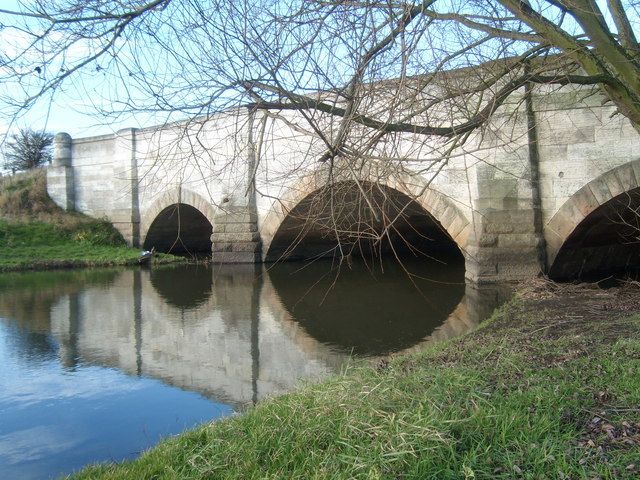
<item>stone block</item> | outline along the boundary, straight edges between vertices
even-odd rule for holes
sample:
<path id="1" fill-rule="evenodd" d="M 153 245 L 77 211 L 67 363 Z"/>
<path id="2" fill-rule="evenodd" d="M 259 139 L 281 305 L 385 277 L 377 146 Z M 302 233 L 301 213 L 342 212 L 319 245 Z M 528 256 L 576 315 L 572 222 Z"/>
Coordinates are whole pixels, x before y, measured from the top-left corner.
<path id="1" fill-rule="evenodd" d="M 544 131 L 540 136 L 539 143 L 542 145 L 573 145 L 583 143 L 590 143 L 595 141 L 595 126 L 575 126 L 574 124 L 573 128 L 554 128 Z"/>
<path id="2" fill-rule="evenodd" d="M 246 252 L 261 253 L 261 242 L 246 242 L 244 243 L 237 243 L 233 244 L 232 251 L 235 252 Z"/>
<path id="3" fill-rule="evenodd" d="M 498 267 L 497 263 L 491 264 L 475 264 L 472 262 L 466 264 L 465 271 L 465 279 L 475 284 L 488 283 L 493 283 L 498 282 L 496 278 L 498 271 Z M 490 281 L 486 280 L 490 279 Z"/>
<path id="4" fill-rule="evenodd" d="M 521 203 L 521 199 L 516 196 L 514 197 L 504 197 L 502 200 L 502 209 L 507 210 L 514 210 L 519 208 Z M 526 202 L 526 203 L 530 203 L 529 199 L 527 197 Z"/>
<path id="5" fill-rule="evenodd" d="M 546 230 L 545 233 L 546 248 L 547 258 L 547 265 L 551 266 L 558 252 L 564 243 L 564 239 L 560 237 L 557 233 L 550 230 Z"/>
<path id="6" fill-rule="evenodd" d="M 582 92 L 572 87 L 565 87 L 559 90 L 554 84 L 547 91 L 543 90 L 544 87 L 538 87 L 541 91 L 533 96 L 534 109 L 536 113 L 549 112 L 567 110 L 574 110 L 578 108 L 586 109 L 599 119 L 600 115 L 601 104 L 604 97 L 588 90 Z"/>
<path id="7" fill-rule="evenodd" d="M 616 174 L 615 170 L 608 172 L 604 174 L 603 179 L 607 185 L 612 196 L 614 197 L 621 194 L 625 191 L 620 180 Z"/>
<path id="8" fill-rule="evenodd" d="M 636 178 L 640 187 L 640 159 L 638 159 L 631 162 L 630 161 L 630 166 L 631 166 L 634 172 Z"/>
<path id="9" fill-rule="evenodd" d="M 620 139 L 630 140 L 637 135 L 637 133 L 625 118 L 621 115 L 611 118 L 610 114 L 615 112 L 616 108 L 603 110 L 603 113 L 605 113 L 606 123 L 600 126 L 596 130 L 596 142 L 614 142 L 622 140 Z"/>
<path id="10" fill-rule="evenodd" d="M 253 252 L 241 252 L 234 251 L 230 252 L 213 252 L 212 257 L 212 263 L 258 263 L 261 261 L 261 257 L 259 253 Z"/>
<path id="11" fill-rule="evenodd" d="M 130 223 L 132 219 L 132 214 L 131 210 L 123 209 L 115 209 L 110 211 L 108 218 L 113 222 Z"/>
<path id="12" fill-rule="evenodd" d="M 574 159 L 573 161 L 566 160 L 557 164 L 555 172 L 545 175 L 545 178 L 552 178 L 555 180 L 562 179 L 575 181 L 580 180 L 584 184 L 591 178 L 584 172 L 589 172 L 593 170 L 593 166 L 587 161 L 583 159 L 579 160 Z"/>
<path id="13" fill-rule="evenodd" d="M 257 214 L 253 213 L 243 212 L 238 213 L 219 213 L 214 216 L 214 222 L 216 225 L 221 224 L 248 223 L 252 223 L 257 222 Z"/>
<path id="14" fill-rule="evenodd" d="M 525 279 L 536 275 L 542 268 L 539 249 L 542 239 L 534 234 L 517 234 L 515 235 L 497 235 L 497 243 L 490 242 L 490 237 L 486 238 L 480 237 L 481 241 L 484 245 L 471 246 L 465 251 L 466 265 L 466 278 L 476 283 L 491 283 Z"/>
<path id="15" fill-rule="evenodd" d="M 509 234 L 520 233 L 531 233 L 534 229 L 534 211 L 531 209 L 524 209 L 522 210 L 516 210 L 502 211 L 496 210 L 488 212 L 483 212 L 482 221 L 482 232 L 490 234 L 500 234 L 505 233 Z"/>
<path id="16" fill-rule="evenodd" d="M 510 263 L 503 263 L 499 262 L 497 266 L 498 276 L 498 281 L 504 282 L 505 281 L 517 281 L 529 278 L 534 278 L 541 272 L 542 267 L 536 257 L 530 257 L 530 261 L 526 262 Z"/>
<path id="17" fill-rule="evenodd" d="M 465 253 L 465 277 L 470 279 L 475 282 L 477 278 L 495 275 L 497 272 L 497 262 L 492 258 L 481 258 L 478 254 L 478 249 L 468 249 Z"/>
<path id="18" fill-rule="evenodd" d="M 552 232 L 553 232 L 564 241 L 572 232 L 576 225 L 577 225 L 584 219 L 584 215 L 582 213 L 573 202 L 566 202 L 561 208 L 546 227 Z"/>
<path id="19" fill-rule="evenodd" d="M 490 181 L 494 179 L 496 174 L 496 169 L 489 165 L 483 164 L 476 167 L 477 176 L 477 180 L 479 184 L 485 181 Z"/>
<path id="20" fill-rule="evenodd" d="M 257 223 L 215 223 L 214 228 L 214 234 L 221 233 L 236 233 L 257 232 Z"/>
<path id="21" fill-rule="evenodd" d="M 551 219 L 556 212 L 558 208 L 558 204 L 555 199 L 551 198 L 542 198 L 542 218 L 545 225 Z"/>
<path id="22" fill-rule="evenodd" d="M 429 213 L 440 222 L 444 215 L 448 206 L 441 196 L 436 196 L 434 200 L 430 205 Z"/>
<path id="23" fill-rule="evenodd" d="M 473 233 L 473 227 L 471 223 L 467 223 L 460 233 L 454 237 L 454 240 L 459 247 L 465 248 L 468 243 L 472 233 Z"/>
<path id="24" fill-rule="evenodd" d="M 47 167 L 47 193 L 58 206 L 68 211 L 76 208 L 74 168 L 65 165 L 59 166 L 52 166 Z"/>
<path id="25" fill-rule="evenodd" d="M 555 199 L 553 192 L 553 187 L 556 176 L 547 175 L 540 178 L 539 183 L 539 188 L 540 194 L 543 199 L 547 198 L 551 198 Z"/>
<path id="26" fill-rule="evenodd" d="M 615 173 L 624 191 L 628 191 L 638 187 L 638 183 L 636 175 L 632 164 L 627 164 L 616 168 Z"/>
<path id="27" fill-rule="evenodd" d="M 498 235 L 496 234 L 490 234 L 484 233 L 479 236 L 477 243 L 481 247 L 493 247 L 497 245 L 498 243 Z"/>
<path id="28" fill-rule="evenodd" d="M 450 236 L 455 239 L 462 231 L 466 226 L 469 223 L 457 213 L 453 219 L 454 220 L 449 223 L 448 227 L 445 227 Z"/>
<path id="29" fill-rule="evenodd" d="M 576 207 L 582 214 L 585 218 L 588 215 L 600 205 L 589 186 L 585 186 L 578 191 L 573 197 L 573 201 Z"/>
<path id="30" fill-rule="evenodd" d="M 628 161 L 631 155 L 635 153 L 634 149 L 630 147 L 631 140 L 621 138 L 614 141 L 578 144 L 568 144 L 567 159 L 571 162 L 577 162 L 581 161 L 585 162 L 590 166 L 589 170 L 585 171 L 586 176 L 593 178 L 595 172 L 603 172 L 615 167 Z"/>
<path id="31" fill-rule="evenodd" d="M 553 181 L 553 192 L 552 196 L 556 198 L 571 197 L 575 192 L 581 188 L 586 184 L 586 180 L 583 178 L 568 178 L 564 177 L 562 178 L 555 178 Z"/>
<path id="32" fill-rule="evenodd" d="M 557 145 L 553 145 L 540 145 L 538 150 L 539 152 L 540 163 L 539 167 L 540 173 L 553 173 L 557 172 L 559 165 L 563 164 L 567 157 L 567 144 Z"/>
<path id="33" fill-rule="evenodd" d="M 468 173 L 467 169 L 448 169 L 447 174 L 448 182 L 454 184 L 466 184 L 468 180 Z"/>
<path id="34" fill-rule="evenodd" d="M 542 239 L 537 235 L 533 233 L 526 233 L 522 234 L 503 234 L 497 235 L 498 242 L 496 246 L 508 248 L 534 248 L 539 246 Z"/>
<path id="35" fill-rule="evenodd" d="M 217 242 L 212 234 L 212 252 L 229 252 L 233 250 L 233 243 L 225 242 Z"/>
<path id="36" fill-rule="evenodd" d="M 474 200 L 473 205 L 475 210 L 478 211 L 486 211 L 490 210 L 494 208 L 494 204 L 491 199 L 485 198 L 478 198 Z"/>
<path id="37" fill-rule="evenodd" d="M 236 242 L 251 242 L 260 241 L 260 235 L 256 232 L 236 232 L 232 233 L 220 232 L 214 232 L 212 236 L 212 241 L 215 242 L 235 243 Z"/>
<path id="38" fill-rule="evenodd" d="M 588 186 L 591 190 L 594 196 L 600 205 L 605 203 L 612 198 L 612 196 L 608 186 L 605 182 L 591 182 Z"/>
<path id="39" fill-rule="evenodd" d="M 494 179 L 488 182 L 483 182 L 478 184 L 478 193 L 481 198 L 486 198 L 499 199 L 501 200 L 506 197 L 517 196 L 517 180 L 514 178 L 503 178 L 501 179 Z"/>

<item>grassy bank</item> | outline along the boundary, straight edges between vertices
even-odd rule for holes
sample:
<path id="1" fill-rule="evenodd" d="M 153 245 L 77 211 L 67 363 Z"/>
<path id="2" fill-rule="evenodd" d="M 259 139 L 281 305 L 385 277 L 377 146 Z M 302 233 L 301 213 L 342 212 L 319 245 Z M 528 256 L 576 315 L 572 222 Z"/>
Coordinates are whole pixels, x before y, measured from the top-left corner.
<path id="1" fill-rule="evenodd" d="M 438 479 L 509 478 L 638 478 L 640 451 L 640 316 L 631 312 L 640 310 L 638 289 L 608 291 L 577 289 L 563 291 L 545 286 L 518 297 L 498 311 L 487 325 L 470 335 L 415 354 L 352 369 L 325 382 L 261 404 L 243 415 L 202 427 L 165 442 L 133 462 L 88 468 L 74 478 L 176 479 L 393 478 Z"/>
<path id="2" fill-rule="evenodd" d="M 139 254 L 139 250 L 127 247 L 121 235 L 108 221 L 98 220 L 76 213 L 63 211 L 51 201 L 46 192 L 46 179 L 43 171 L 33 171 L 15 176 L 0 179 L 0 271 L 55 268 L 136 264 Z M 159 255 L 157 261 L 163 263 L 177 260 L 175 256 Z"/>

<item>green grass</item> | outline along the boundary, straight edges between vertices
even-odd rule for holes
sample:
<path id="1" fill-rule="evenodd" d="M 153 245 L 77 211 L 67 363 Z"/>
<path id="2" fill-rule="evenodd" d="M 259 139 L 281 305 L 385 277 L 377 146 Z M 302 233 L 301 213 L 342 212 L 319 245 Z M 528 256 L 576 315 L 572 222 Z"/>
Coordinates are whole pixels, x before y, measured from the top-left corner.
<path id="1" fill-rule="evenodd" d="M 0 271 L 100 266 L 117 265 L 136 265 L 140 250 L 127 247 L 121 235 L 107 221 L 83 219 L 79 222 L 68 222 L 62 225 L 45 223 L 36 221 L 14 222 L 0 219 Z M 160 254 L 154 258 L 154 262 L 161 263 L 173 262 L 177 260 L 175 256 Z"/>
<path id="2" fill-rule="evenodd" d="M 136 265 L 140 250 L 127 247 L 121 234 L 107 220 L 97 220 L 75 212 L 66 212 L 56 206 L 46 194 L 46 179 L 43 171 L 33 171 L 0 181 L 0 271 L 118 265 Z M 160 254 L 153 258 L 156 263 L 183 261 L 176 256 Z"/>
<path id="3" fill-rule="evenodd" d="M 292 394 L 268 400 L 240 416 L 206 425 L 164 442 L 135 461 L 91 467 L 77 474 L 76 479 L 285 479 L 373 479 L 572 478 L 637 478 L 640 438 L 625 443 L 632 435 L 640 435 L 640 316 L 584 324 L 567 335 L 552 336 L 550 312 L 524 306 L 524 301 L 516 299 L 501 309 L 485 327 L 467 337 L 373 366 L 354 366 L 345 373 Z"/>

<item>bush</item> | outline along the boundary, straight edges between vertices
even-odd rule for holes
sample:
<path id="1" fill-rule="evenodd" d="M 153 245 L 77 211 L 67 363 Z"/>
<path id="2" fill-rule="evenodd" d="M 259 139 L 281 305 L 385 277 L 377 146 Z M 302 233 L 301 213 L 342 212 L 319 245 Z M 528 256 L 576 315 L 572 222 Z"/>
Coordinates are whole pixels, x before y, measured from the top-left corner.
<path id="1" fill-rule="evenodd" d="M 9 218 L 21 218 L 48 215 L 52 215 L 63 212 L 48 196 L 46 190 L 46 178 L 45 171 L 40 169 L 19 174 L 13 176 L 0 179 L 0 217 Z"/>
<path id="2" fill-rule="evenodd" d="M 71 238 L 74 242 L 82 244 L 109 246 L 125 246 L 125 241 L 121 234 L 113 227 L 111 223 L 105 220 L 99 220 L 79 225 L 72 233 Z"/>

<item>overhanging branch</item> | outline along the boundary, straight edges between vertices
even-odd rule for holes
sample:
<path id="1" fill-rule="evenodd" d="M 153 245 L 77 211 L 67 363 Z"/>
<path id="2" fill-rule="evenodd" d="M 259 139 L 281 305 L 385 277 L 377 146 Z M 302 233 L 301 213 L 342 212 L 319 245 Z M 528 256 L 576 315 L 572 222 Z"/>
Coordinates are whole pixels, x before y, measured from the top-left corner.
<path id="1" fill-rule="evenodd" d="M 511 94 L 527 83 L 566 85 L 571 84 L 588 85 L 605 84 L 611 81 L 609 77 L 602 75 L 593 76 L 573 75 L 538 75 L 533 74 L 520 76 L 508 82 L 500 89 L 496 93 L 486 105 L 467 121 L 447 127 L 428 125 L 420 125 L 407 122 L 395 122 L 381 121 L 364 114 L 353 112 L 348 112 L 345 108 L 308 97 L 288 92 L 283 92 L 263 84 L 245 84 L 245 88 L 255 94 L 253 98 L 260 98 L 255 89 L 286 96 L 290 101 L 277 101 L 259 100 L 250 104 L 248 108 L 263 109 L 288 110 L 315 110 L 339 117 L 349 116 L 349 120 L 369 128 L 390 133 L 407 133 L 432 136 L 450 137 L 466 133 L 479 127 L 488 120 L 493 113 L 500 107 Z"/>

